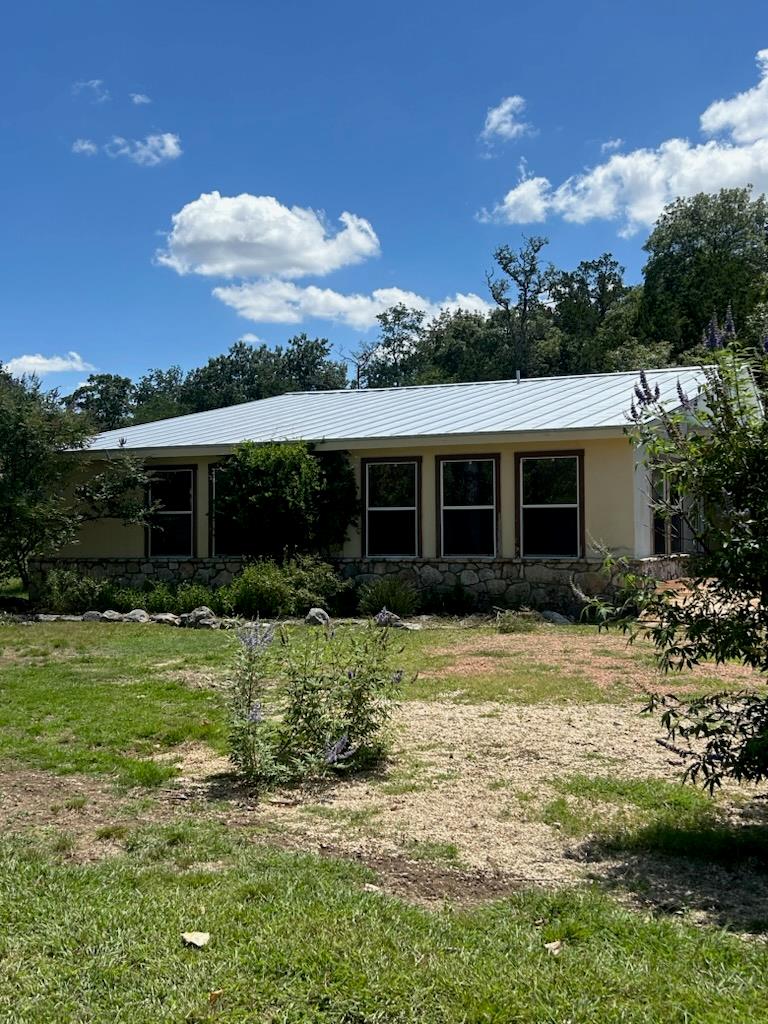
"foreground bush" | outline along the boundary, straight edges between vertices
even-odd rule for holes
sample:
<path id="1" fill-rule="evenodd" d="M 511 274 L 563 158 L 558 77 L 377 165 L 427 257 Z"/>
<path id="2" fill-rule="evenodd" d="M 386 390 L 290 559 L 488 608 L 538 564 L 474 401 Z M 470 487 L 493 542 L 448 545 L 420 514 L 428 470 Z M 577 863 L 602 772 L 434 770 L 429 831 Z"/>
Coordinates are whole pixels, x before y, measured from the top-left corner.
<path id="1" fill-rule="evenodd" d="M 234 677 L 230 692 L 230 758 L 246 781 L 260 791 L 282 782 L 368 766 L 382 757 L 385 750 L 384 729 L 395 708 L 404 673 L 394 668 L 392 631 L 370 623 L 364 630 L 317 629 L 299 636 L 259 623 L 240 634 Z M 266 684 L 277 674 L 282 685 L 277 691 Z"/>

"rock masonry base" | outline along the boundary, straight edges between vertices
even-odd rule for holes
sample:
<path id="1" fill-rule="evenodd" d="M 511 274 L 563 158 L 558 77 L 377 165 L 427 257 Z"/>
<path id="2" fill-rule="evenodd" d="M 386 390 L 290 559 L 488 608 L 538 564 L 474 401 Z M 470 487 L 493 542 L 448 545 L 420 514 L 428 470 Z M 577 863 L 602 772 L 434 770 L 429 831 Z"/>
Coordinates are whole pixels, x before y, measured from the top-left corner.
<path id="1" fill-rule="evenodd" d="M 461 591 L 479 608 L 529 606 L 537 608 L 554 608 L 572 612 L 582 604 L 579 593 L 589 597 L 614 592 L 621 584 L 621 572 L 608 577 L 597 560 L 504 560 L 370 559 L 339 558 L 334 561 L 341 575 L 361 585 L 391 576 L 409 582 L 420 591 L 440 597 Z M 54 558 L 36 561 L 32 567 L 32 596 L 39 592 L 46 575 L 54 568 L 72 570 L 80 575 L 113 580 L 119 585 L 140 589 L 153 582 L 193 582 L 215 587 L 229 583 L 246 563 L 246 558 Z M 661 580 L 684 577 L 686 573 L 686 556 L 656 557 L 633 561 L 632 566 Z"/>

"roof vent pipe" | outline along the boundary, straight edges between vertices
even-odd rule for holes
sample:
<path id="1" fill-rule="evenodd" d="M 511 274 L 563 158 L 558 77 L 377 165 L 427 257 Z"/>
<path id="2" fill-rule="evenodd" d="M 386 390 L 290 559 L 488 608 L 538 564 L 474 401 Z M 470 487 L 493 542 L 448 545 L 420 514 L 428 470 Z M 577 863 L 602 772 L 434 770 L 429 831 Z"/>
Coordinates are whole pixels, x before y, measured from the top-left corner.
<path id="1" fill-rule="evenodd" d="M 521 379 L 521 372 L 518 368 L 518 370 L 516 370 L 516 382 L 519 383 Z"/>

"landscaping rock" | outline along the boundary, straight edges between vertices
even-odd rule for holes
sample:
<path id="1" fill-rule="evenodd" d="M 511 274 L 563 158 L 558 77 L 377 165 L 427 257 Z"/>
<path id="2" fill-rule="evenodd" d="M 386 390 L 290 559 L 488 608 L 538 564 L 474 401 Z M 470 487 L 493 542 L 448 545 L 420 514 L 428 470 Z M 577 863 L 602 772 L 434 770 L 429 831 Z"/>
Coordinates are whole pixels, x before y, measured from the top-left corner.
<path id="1" fill-rule="evenodd" d="M 306 624 L 311 625 L 324 626 L 324 627 L 329 625 L 331 620 L 329 614 L 323 609 L 314 607 L 310 609 L 304 620 Z"/>
<path id="2" fill-rule="evenodd" d="M 36 621 L 45 623 L 58 621 L 59 616 L 52 614 L 41 614 L 36 615 Z"/>
<path id="3" fill-rule="evenodd" d="M 208 606 L 199 606 L 186 616 L 189 622 L 196 623 L 201 620 L 215 618 L 214 612 Z"/>
<path id="4" fill-rule="evenodd" d="M 134 609 L 125 615 L 123 621 L 129 622 L 146 623 L 150 621 L 150 616 L 144 609 Z"/>
<path id="5" fill-rule="evenodd" d="M 102 613 L 95 610 L 85 612 L 82 616 L 82 621 L 102 621 Z"/>
<path id="6" fill-rule="evenodd" d="M 166 612 L 152 615 L 150 618 L 153 623 L 162 624 L 177 627 L 181 626 L 181 621 L 180 617 L 172 613 Z"/>
<path id="7" fill-rule="evenodd" d="M 110 622 L 120 622 L 124 621 L 124 616 L 120 613 L 116 611 L 112 610 L 106 610 L 102 615 L 101 621 Z"/>
<path id="8" fill-rule="evenodd" d="M 374 617 L 374 621 L 378 626 L 385 627 L 403 628 L 403 624 L 401 618 L 397 615 L 384 607 Z"/>
<path id="9" fill-rule="evenodd" d="M 547 622 L 558 625 L 568 625 L 572 624 L 572 620 L 566 616 L 558 612 L 551 610 L 545 610 L 541 612 L 541 617 Z"/>
<path id="10" fill-rule="evenodd" d="M 207 616 L 197 619 L 194 624 L 194 628 L 199 629 L 220 629 L 220 624 L 217 618 L 213 615 L 210 616 Z"/>

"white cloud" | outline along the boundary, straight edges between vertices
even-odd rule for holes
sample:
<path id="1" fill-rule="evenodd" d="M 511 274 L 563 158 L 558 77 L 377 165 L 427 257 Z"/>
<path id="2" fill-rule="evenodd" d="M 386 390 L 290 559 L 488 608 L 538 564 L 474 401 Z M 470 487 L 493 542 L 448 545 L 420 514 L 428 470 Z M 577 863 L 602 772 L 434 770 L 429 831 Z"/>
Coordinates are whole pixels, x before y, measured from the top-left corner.
<path id="1" fill-rule="evenodd" d="M 761 76 L 759 83 L 754 87 L 727 100 L 719 100 L 713 103 L 705 110 L 700 119 L 701 128 L 706 134 L 713 135 L 728 133 L 733 141 L 740 144 L 748 144 L 768 137 L 768 48 L 757 52 L 756 60 Z"/>
<path id="2" fill-rule="evenodd" d="M 147 105 L 152 103 L 152 99 L 148 95 L 141 93 L 130 93 L 130 97 L 131 101 L 134 105 Z"/>
<path id="3" fill-rule="evenodd" d="M 75 372 L 87 372 L 92 371 L 96 368 L 84 360 L 77 352 L 72 351 L 63 356 L 44 356 L 40 354 L 31 354 L 19 356 L 9 360 L 3 367 L 14 376 L 29 375 L 43 376 L 52 373 Z"/>
<path id="4" fill-rule="evenodd" d="M 247 332 L 239 336 L 238 341 L 242 341 L 251 344 L 264 344 L 263 339 L 251 332 Z"/>
<path id="5" fill-rule="evenodd" d="M 91 139 L 79 138 L 72 143 L 71 151 L 76 154 L 80 154 L 88 156 L 94 156 L 98 151 L 98 147 Z"/>
<path id="6" fill-rule="evenodd" d="M 156 260 L 181 274 L 194 273 L 209 276 L 272 276 L 284 278 L 295 278 L 310 274 L 323 275 L 342 267 L 358 263 L 379 253 L 379 242 L 370 222 L 352 213 L 344 212 L 338 217 L 343 227 L 334 234 L 321 214 L 310 208 L 286 207 L 273 197 L 244 194 L 229 198 L 215 191 L 190 202 L 172 217 L 173 227 L 167 238 L 167 249 L 157 253 Z"/>
<path id="7" fill-rule="evenodd" d="M 502 99 L 498 105 L 488 109 L 483 129 L 480 136 L 483 141 L 490 144 L 497 138 L 506 141 L 513 140 L 531 132 L 531 125 L 521 120 L 520 116 L 525 111 L 526 101 L 522 96 L 514 95 Z"/>
<path id="8" fill-rule="evenodd" d="M 119 136 L 114 136 L 110 142 L 104 147 L 106 153 L 112 158 L 125 157 L 137 164 L 143 166 L 155 166 L 176 159 L 182 155 L 182 150 L 179 136 L 172 133 L 149 134 L 144 140 L 129 140 Z"/>
<path id="9" fill-rule="evenodd" d="M 301 287 L 290 281 L 273 279 L 238 285 L 214 288 L 213 294 L 244 318 L 258 322 L 298 323 L 308 317 L 335 321 L 363 331 L 376 323 L 376 315 L 399 303 L 421 310 L 434 317 L 441 309 L 462 309 L 486 313 L 491 306 L 476 294 L 458 294 L 439 303 L 434 303 L 415 293 L 394 287 L 377 289 L 370 294 L 343 294 L 331 289 L 314 286 Z"/>
<path id="10" fill-rule="evenodd" d="M 624 144 L 624 140 L 621 138 L 616 138 L 610 139 L 602 143 L 600 148 L 602 153 L 612 152 L 621 148 Z"/>
<path id="11" fill-rule="evenodd" d="M 92 79 L 75 82 L 72 87 L 72 91 L 74 95 L 88 95 L 93 103 L 101 104 L 109 101 L 111 97 L 109 91 L 105 86 L 103 80 L 99 79 Z"/>
<path id="12" fill-rule="evenodd" d="M 701 126 L 707 133 L 728 132 L 731 138 L 712 139 L 698 144 L 682 138 L 668 139 L 655 148 L 638 149 L 625 154 L 614 153 L 603 163 L 567 179 L 556 188 L 546 177 L 523 177 L 491 212 L 481 211 L 480 218 L 511 223 L 543 222 L 549 215 L 560 215 L 568 222 L 583 223 L 596 219 L 617 220 L 622 222 L 620 234 L 627 236 L 654 223 L 664 206 L 678 197 L 753 184 L 757 192 L 768 192 L 768 49 L 757 54 L 762 79 L 756 87 L 729 100 L 713 103 L 701 116 Z"/>

